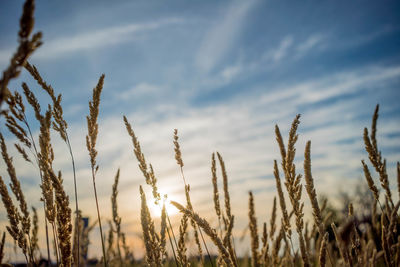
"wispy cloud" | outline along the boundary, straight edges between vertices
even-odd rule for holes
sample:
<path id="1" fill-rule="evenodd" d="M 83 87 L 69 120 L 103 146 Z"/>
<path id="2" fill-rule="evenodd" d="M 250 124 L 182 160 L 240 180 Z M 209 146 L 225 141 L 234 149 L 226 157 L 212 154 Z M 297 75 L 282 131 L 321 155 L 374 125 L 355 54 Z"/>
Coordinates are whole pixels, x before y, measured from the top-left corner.
<path id="1" fill-rule="evenodd" d="M 222 70 L 221 75 L 225 81 L 229 82 L 230 81 L 236 76 L 242 72 L 243 68 L 241 64 L 237 64 L 235 65 L 229 66 Z"/>
<path id="2" fill-rule="evenodd" d="M 252 0 L 248 1 L 234 1 L 226 11 L 222 19 L 217 21 L 213 24 L 211 30 L 206 35 L 197 53 L 195 60 L 196 66 L 202 71 L 206 73 L 214 68 L 219 62 L 230 50 L 232 45 L 242 29 L 246 18 L 251 9 L 255 4 L 256 0 Z"/>
<path id="3" fill-rule="evenodd" d="M 285 36 L 287 37 L 283 38 L 278 46 L 278 47 L 272 49 L 265 53 L 263 59 L 267 61 L 272 60 L 273 62 L 277 62 L 283 59 L 287 54 L 293 43 L 293 37 L 291 36 Z"/>
<path id="4" fill-rule="evenodd" d="M 289 85 L 287 85 L 286 89 L 282 88 L 280 92 L 271 97 L 265 97 L 265 101 L 282 101 L 290 96 L 290 95 L 295 98 L 295 103 L 305 105 L 323 101 L 327 99 L 337 97 L 349 93 L 353 93 L 362 89 L 369 88 L 374 84 L 384 83 L 386 81 L 400 77 L 400 66 L 387 67 L 375 66 L 364 67 L 364 68 L 347 72 L 344 72 L 333 75 L 327 75 L 318 79 Z"/>
<path id="5" fill-rule="evenodd" d="M 332 49 L 346 49 L 348 48 L 361 46 L 370 43 L 379 39 L 387 35 L 397 32 L 397 34 L 400 30 L 400 27 L 396 26 L 396 27 L 391 25 L 387 25 L 380 28 L 370 32 L 353 36 L 349 38 L 344 39 L 343 36 L 336 36 L 336 40 L 335 45 L 330 47 Z M 338 40 L 343 40 L 339 43 Z"/>
<path id="6" fill-rule="evenodd" d="M 48 40 L 45 39 L 42 47 L 33 56 L 34 59 L 49 59 L 62 57 L 73 53 L 106 47 L 133 40 L 140 33 L 147 32 L 171 25 L 183 23 L 183 20 L 175 17 L 160 20 L 155 22 L 147 23 L 136 23 L 125 25 L 112 27 L 89 31 L 81 32 L 75 35 L 58 37 Z M 0 64 L 5 64 L 9 59 L 13 53 L 13 49 L 5 49 L 0 51 Z"/>
<path id="7" fill-rule="evenodd" d="M 160 87 L 146 82 L 141 82 L 130 89 L 122 92 L 115 97 L 119 99 L 117 100 L 129 100 L 133 98 L 134 97 L 140 97 L 144 95 L 155 95 L 158 93 L 160 93 L 161 89 Z"/>
<path id="8" fill-rule="evenodd" d="M 324 41 L 325 37 L 324 35 L 320 34 L 314 34 L 310 36 L 303 42 L 298 44 L 297 47 L 297 51 L 302 54 L 303 54 L 307 52 L 312 49 L 316 48 L 316 46 L 321 44 Z"/>

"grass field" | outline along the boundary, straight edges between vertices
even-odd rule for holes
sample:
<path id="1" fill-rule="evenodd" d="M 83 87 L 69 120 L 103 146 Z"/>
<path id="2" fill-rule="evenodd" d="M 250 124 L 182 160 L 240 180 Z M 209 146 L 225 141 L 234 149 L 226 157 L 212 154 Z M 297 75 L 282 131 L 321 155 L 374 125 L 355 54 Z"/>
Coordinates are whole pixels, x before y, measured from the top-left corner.
<path id="1" fill-rule="evenodd" d="M 119 170 L 115 175 L 111 198 L 112 216 L 107 222 L 101 215 L 102 210 L 97 197 L 96 177 L 99 166 L 97 162 L 98 151 L 96 146 L 99 129 L 98 120 L 105 74 L 100 76 L 89 102 L 86 143 L 95 199 L 97 217 L 92 225 L 85 225 L 79 206 L 74 155 L 70 142 L 68 124 L 63 115 L 62 96 L 43 79 L 39 70 L 28 62 L 29 57 L 41 43 L 41 32 L 32 34 L 34 22 L 34 1 L 26 0 L 20 22 L 19 45 L 8 67 L 2 74 L 0 100 L 2 104 L 0 143 L 1 152 L 9 177 L 0 177 L 0 192 L 9 223 L 6 229 L 1 229 L 0 264 L 4 258 L 4 245 L 7 240 L 16 244 L 19 253 L 23 254 L 28 267 L 43 264 L 40 260 L 50 258 L 58 266 L 277 266 L 400 266 L 400 221 L 398 213 L 400 201 L 395 202 L 400 196 L 400 165 L 397 161 L 397 190 L 390 186 L 386 161 L 378 146 L 377 125 L 379 113 L 379 105 L 373 110 L 371 127 L 364 129 L 363 141 L 368 160 L 360 160 L 368 190 L 359 196 L 363 203 L 347 203 L 346 207 L 335 208 L 329 199 L 320 197 L 315 189 L 312 171 L 312 156 L 311 141 L 307 142 L 305 151 L 296 151 L 297 133 L 300 122 L 300 115 L 295 116 L 288 133 L 282 133 L 277 124 L 275 128 L 276 144 L 280 152 L 280 160 L 274 160 L 274 175 L 276 183 L 276 195 L 270 215 L 266 218 L 258 217 L 255 211 L 256 202 L 252 192 L 248 192 L 248 226 L 242 237 L 250 240 L 247 255 L 238 255 L 237 250 L 238 241 L 232 234 L 235 224 L 235 216 L 232 212 L 228 173 L 229 162 L 225 162 L 221 154 L 217 153 L 211 155 L 211 183 L 213 194 L 208 201 L 214 205 L 215 220 L 211 222 L 196 211 L 191 199 L 191 189 L 185 178 L 184 163 L 180 147 L 178 130 L 174 130 L 173 140 L 175 156 L 185 190 L 185 202 L 178 203 L 161 194 L 155 171 L 144 154 L 128 117 L 121 118 L 132 143 L 130 150 L 134 153 L 145 184 L 150 187 L 152 196 L 146 196 L 143 186 L 139 186 L 141 209 L 140 218 L 144 258 L 135 257 L 136 253 L 128 244 L 126 235 L 121 225 L 123 220 L 118 211 Z M 17 174 L 18 170 L 4 136 L 6 130 L 17 140 L 13 149 L 29 164 L 35 165 L 39 169 L 42 206 L 44 217 L 39 217 L 37 211 L 29 208 Z M 64 189 L 62 173 L 54 168 L 53 141 L 50 133 L 56 133 L 63 141 L 70 155 L 74 176 L 75 193 L 71 194 Z M 8 90 L 9 81 L 17 77 L 23 69 L 29 73 L 41 89 L 34 92 L 23 82 L 22 92 Z M 89 235 L 96 226 L 101 242 L 102 258 L 88 260 L 86 256 L 90 244 Z M 179 211 L 180 225 L 172 225 L 167 205 L 174 205 Z M 298 172 L 299 167 L 295 165 L 296 153 L 304 153 L 303 173 Z M 161 213 L 160 221 L 154 219 L 149 207 L 152 200 Z M 52 101 L 49 105 L 40 103 L 37 94 L 47 94 Z M 40 125 L 39 137 L 35 138 L 31 131 L 33 122 Z M 188 245 L 192 241 L 196 246 L 198 255 L 188 254 Z M 38 227 L 45 228 L 46 241 L 38 240 Z M 28 119 L 28 109 L 34 112 L 34 122 Z M 305 214 L 305 205 L 311 207 L 311 214 Z M 108 232 L 104 231 L 104 223 L 108 223 Z M 46 243 L 46 247 L 38 246 Z M 344 208 L 346 213 L 340 211 Z"/>

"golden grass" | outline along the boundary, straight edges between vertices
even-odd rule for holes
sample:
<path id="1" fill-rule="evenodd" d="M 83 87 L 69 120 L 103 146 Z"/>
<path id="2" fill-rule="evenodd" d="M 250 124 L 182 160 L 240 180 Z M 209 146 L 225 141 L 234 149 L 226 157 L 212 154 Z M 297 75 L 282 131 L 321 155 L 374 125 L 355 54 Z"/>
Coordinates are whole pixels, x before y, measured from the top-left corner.
<path id="1" fill-rule="evenodd" d="M 20 19 L 20 29 L 18 35 L 18 39 L 19 45 L 16 51 L 10 61 L 9 65 L 3 73 L 0 82 L 0 107 L 4 100 L 7 100 L 10 94 L 10 92 L 7 86 L 10 80 L 18 77 L 20 73 L 22 68 L 32 53 L 42 44 L 41 41 L 42 36 L 41 32 L 37 32 L 31 36 L 32 31 L 34 26 L 34 18 L 35 0 L 26 0 L 23 7 L 23 12 Z"/>
<path id="2" fill-rule="evenodd" d="M 89 155 L 97 213 L 97 222 L 84 229 L 78 204 L 75 163 L 67 130 L 69 124 L 64 120 L 61 98 L 49 84 L 45 82 L 36 67 L 27 62 L 28 57 L 40 44 L 40 33 L 30 36 L 33 26 L 34 1 L 27 0 L 24 6 L 19 35 L 19 47 L 0 81 L 0 103 L 4 100 L 7 105 L 1 115 L 8 130 L 16 139 L 15 149 L 25 161 L 38 167 L 44 214 L 44 218 L 39 218 L 35 208 L 30 214 L 13 160 L 9 154 L 5 139 L 0 132 L 0 147 L 10 181 L 11 196 L 4 178 L 0 176 L 0 193 L 9 223 L 6 230 L 24 255 L 28 266 L 37 266 L 40 254 L 38 235 L 39 224 L 46 229 L 47 260 L 50 260 L 50 240 L 55 244 L 54 254 L 57 266 L 86 266 L 88 261 L 82 256 L 87 253 L 90 241 L 89 233 L 98 222 L 103 255 L 100 260 L 104 266 L 215 266 L 339 266 L 400 266 L 400 220 L 398 215 L 400 202 L 395 203 L 386 168 L 387 164 L 378 147 L 377 128 L 379 109 L 377 105 L 372 117 L 371 129 L 364 128 L 363 137 L 365 148 L 371 167 L 362 159 L 361 164 L 373 201 L 369 203 L 368 215 L 360 216 L 352 202 L 348 206 L 348 214 L 340 216 L 327 199 L 323 200 L 318 199 L 311 168 L 311 141 L 307 142 L 304 153 L 304 174 L 297 172 L 295 163 L 297 132 L 300 122 L 300 115 L 295 116 L 288 134 L 287 147 L 277 124 L 275 128 L 276 139 L 282 160 L 273 162 L 273 173 L 275 178 L 278 198 L 274 197 L 270 218 L 256 217 L 256 197 L 249 191 L 248 220 L 250 259 L 237 254 L 233 232 L 235 225 L 235 217 L 232 212 L 227 169 L 221 153 L 211 154 L 211 183 L 213 190 L 209 201 L 213 203 L 217 221 L 214 225 L 196 212 L 190 197 L 190 186 L 184 172 L 184 164 L 177 128 L 173 133 L 174 154 L 183 181 L 186 200 L 185 205 L 171 202 L 181 213 L 177 240 L 165 204 L 169 196 L 161 196 L 158 189 L 157 179 L 153 166 L 146 161 L 139 142 L 127 117 L 123 117 L 126 129 L 133 143 L 133 151 L 146 184 L 150 185 L 155 203 L 161 209 L 161 221 L 158 227 L 151 216 L 144 189 L 139 187 L 141 206 L 140 218 L 142 229 L 142 239 L 145 252 L 144 259 L 135 259 L 122 230 L 122 219 L 118 212 L 118 188 L 120 169 L 115 175 L 111 198 L 112 216 L 109 221 L 108 239 L 103 236 L 101 216 L 97 198 L 96 177 L 98 169 L 96 144 L 99 130 L 98 119 L 100 108 L 100 98 L 104 82 L 103 74 L 93 90 L 87 118 L 88 133 L 86 137 L 86 144 Z M 71 157 L 74 177 L 75 209 L 76 216 L 73 224 L 69 195 L 63 186 L 62 173 L 53 169 L 54 156 L 50 131 L 55 131 L 66 144 Z M 9 80 L 18 76 L 22 66 L 26 69 L 51 99 L 51 104 L 42 108 L 35 94 L 26 83 L 22 83 L 23 96 L 18 91 L 10 92 L 7 87 Z M 303 185 L 312 209 L 312 220 L 305 221 Z M 192 229 L 198 257 L 188 254 L 188 233 Z M 218 160 L 222 178 L 224 201 L 220 202 L 216 156 Z M 206 240 L 211 241 L 218 250 L 218 254 L 214 258 L 209 252 Z M 41 128 L 36 141 L 31 132 L 31 123 L 35 123 Z M 4 231 L 0 244 L 0 264 L 3 258 L 6 235 Z M 36 121 L 27 121 L 27 104 L 32 108 Z M 400 163 L 397 161 L 397 190 L 400 198 Z M 378 175 L 380 183 L 375 183 L 373 175 Z M 203 247 L 208 256 L 208 260 L 204 259 Z M 261 219 L 262 233 L 257 227 Z M 282 215 L 278 216 L 278 203 Z M 167 249 L 167 235 L 170 241 Z M 50 237 L 48 225 L 52 231 Z"/>

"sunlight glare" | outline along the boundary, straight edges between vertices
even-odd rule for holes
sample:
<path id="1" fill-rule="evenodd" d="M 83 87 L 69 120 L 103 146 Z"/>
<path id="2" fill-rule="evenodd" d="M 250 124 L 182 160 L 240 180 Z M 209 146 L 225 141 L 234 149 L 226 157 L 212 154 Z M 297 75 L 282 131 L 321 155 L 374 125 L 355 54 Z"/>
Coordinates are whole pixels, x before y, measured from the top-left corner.
<path id="1" fill-rule="evenodd" d="M 167 195 L 167 197 L 165 200 L 165 206 L 167 214 L 171 217 L 172 216 L 178 214 L 178 210 L 170 203 L 171 200 L 180 199 L 178 198 L 172 194 L 166 193 L 161 191 L 159 192 L 161 196 Z M 161 217 L 161 213 L 163 202 L 163 200 L 161 200 L 159 204 L 155 204 L 154 199 L 155 198 L 151 197 L 148 202 L 148 206 L 150 210 L 152 216 L 157 217 L 157 218 Z"/>

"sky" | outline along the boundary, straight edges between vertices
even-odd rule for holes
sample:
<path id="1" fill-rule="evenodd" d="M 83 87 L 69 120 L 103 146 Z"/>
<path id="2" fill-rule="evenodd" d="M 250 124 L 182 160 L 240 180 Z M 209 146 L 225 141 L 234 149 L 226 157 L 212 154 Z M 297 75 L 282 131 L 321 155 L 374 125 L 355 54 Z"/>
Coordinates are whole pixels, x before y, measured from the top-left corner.
<path id="1" fill-rule="evenodd" d="M 119 207 L 123 225 L 135 254 L 139 257 L 144 253 L 140 237 L 140 206 L 139 185 L 143 185 L 150 198 L 150 191 L 138 167 L 131 142 L 123 123 L 122 116 L 127 115 L 140 142 L 147 161 L 154 166 L 160 191 L 168 194 L 170 199 L 184 202 L 183 181 L 174 158 L 173 130 L 178 128 L 186 178 L 191 187 L 192 202 L 196 212 L 216 224 L 213 208 L 210 164 L 212 152 L 219 151 L 224 158 L 228 173 L 233 212 L 236 216 L 234 235 L 238 238 L 247 224 L 248 191 L 253 190 L 259 225 L 268 220 L 276 190 L 273 175 L 273 159 L 281 159 L 273 128 L 278 124 L 286 141 L 290 125 L 296 114 L 301 114 L 296 163 L 298 171 L 302 172 L 304 148 L 307 140 L 312 140 L 312 167 L 317 193 L 335 199 L 341 190 L 351 192 L 362 178 L 361 159 L 367 159 L 362 140 L 363 127 L 369 126 L 376 103 L 381 105 L 378 126 L 378 143 L 387 162 L 392 189 L 396 190 L 394 165 L 400 158 L 400 4 L 396 1 L 286 1 L 92 1 L 36 1 L 35 29 L 43 32 L 43 44 L 29 60 L 63 98 L 64 113 L 77 166 L 79 204 L 84 214 L 93 220 L 96 216 L 89 159 L 85 144 L 86 117 L 93 88 L 102 73 L 106 75 L 99 114 L 98 161 L 100 166 L 97 181 L 103 224 L 111 218 L 110 194 L 115 173 L 120 167 Z M 23 1 L 0 1 L 0 70 L 5 69 L 17 45 L 18 22 Z M 1 123 L 1 132 L 5 133 L 27 201 L 38 208 L 41 204 L 38 172 L 15 154 L 11 147 L 13 140 Z M 71 164 L 67 148 L 58 135 L 52 134 L 55 156 L 55 168 L 62 170 L 66 189 L 73 205 L 73 188 Z M 24 70 L 18 79 L 10 83 L 10 90 L 21 90 L 22 80 L 28 83 L 45 107 L 50 100 Z M 97 229 L 91 235 L 90 255 L 99 255 L 100 247 Z M 5 210 L 0 208 L 1 230 L 7 224 Z M 237 244 L 241 254 L 248 252 L 248 243 Z M 2 162 L 0 173 L 5 180 L 10 181 Z M 179 218 L 171 207 L 172 220 L 177 222 Z M 9 257 L 13 260 L 12 245 L 8 244 Z M 37 136 L 38 126 L 32 119 L 32 126 Z M 195 254 L 196 248 L 192 245 L 188 251 Z M 157 213 L 154 208 L 153 214 L 158 224 Z M 308 206 L 307 195 L 302 196 Z"/>

